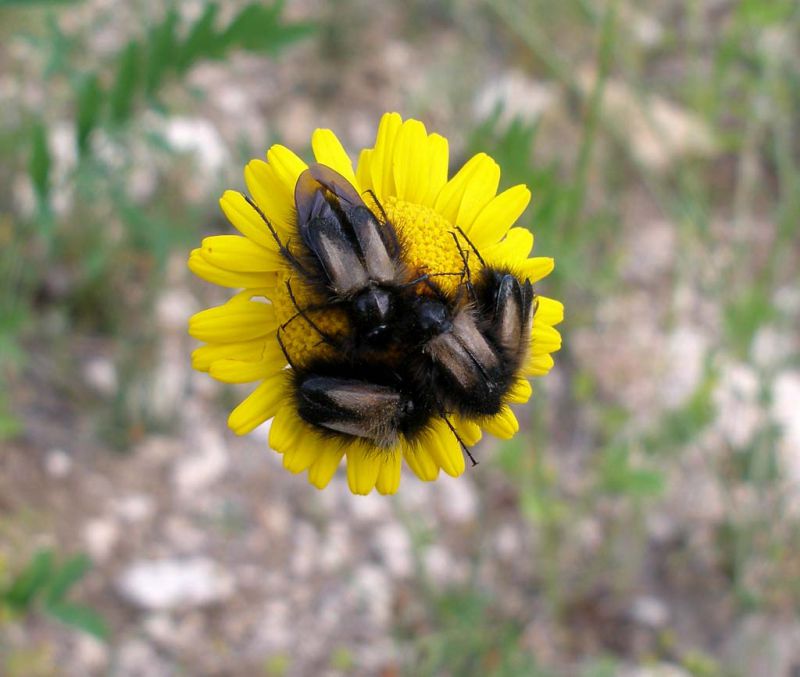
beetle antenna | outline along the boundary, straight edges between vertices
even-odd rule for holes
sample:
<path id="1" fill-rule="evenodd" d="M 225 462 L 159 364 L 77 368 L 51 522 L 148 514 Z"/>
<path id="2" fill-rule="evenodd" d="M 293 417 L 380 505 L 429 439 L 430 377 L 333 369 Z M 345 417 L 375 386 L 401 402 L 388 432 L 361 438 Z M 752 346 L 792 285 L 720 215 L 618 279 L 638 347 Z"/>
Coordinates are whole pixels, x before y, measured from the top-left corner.
<path id="1" fill-rule="evenodd" d="M 279 345 L 290 367 L 295 371 L 297 371 L 295 364 L 292 361 L 287 350 L 283 341 L 280 335 L 283 328 L 282 326 L 278 328 L 276 334 L 276 338 Z"/>
<path id="2" fill-rule="evenodd" d="M 289 249 L 287 245 L 284 245 L 274 227 L 264 213 L 250 197 L 242 193 L 242 195 L 246 201 L 258 214 L 269 230 L 278 247 L 280 253 L 289 264 L 299 273 L 307 278 L 312 277 L 303 265 Z"/>
<path id="3" fill-rule="evenodd" d="M 297 312 L 296 315 L 289 319 L 281 328 L 285 328 L 297 315 L 301 316 L 309 325 L 312 329 L 318 333 L 324 342 L 338 349 L 340 347 L 333 337 L 328 334 L 318 327 L 318 325 L 310 318 L 306 312 L 306 309 L 301 308 L 295 296 L 289 279 L 285 282 L 288 294 Z"/>
<path id="4" fill-rule="evenodd" d="M 447 417 L 443 415 L 443 418 L 449 428 L 454 435 L 463 450 L 471 461 L 473 467 L 479 464 L 472 455 L 469 449 L 465 444 L 462 439 L 453 426 Z"/>
<path id="5" fill-rule="evenodd" d="M 388 223 L 388 217 L 386 213 L 384 208 L 381 203 L 378 199 L 373 189 L 369 189 L 364 192 L 370 197 L 377 207 L 381 214 L 384 223 Z"/>
<path id="6" fill-rule="evenodd" d="M 477 299 L 472 282 L 470 269 L 469 268 L 469 252 L 463 249 L 455 231 L 450 231 L 450 233 L 453 238 L 464 265 L 461 275 L 462 279 L 466 276 L 466 283 L 465 285 L 473 301 L 477 304 Z M 483 263 L 482 259 L 478 256 L 479 260 Z"/>
<path id="7" fill-rule="evenodd" d="M 469 246 L 475 254 L 482 265 L 486 268 L 486 263 L 475 246 L 467 235 L 464 231 L 460 226 L 456 225 L 455 227 L 458 232 L 465 240 Z"/>

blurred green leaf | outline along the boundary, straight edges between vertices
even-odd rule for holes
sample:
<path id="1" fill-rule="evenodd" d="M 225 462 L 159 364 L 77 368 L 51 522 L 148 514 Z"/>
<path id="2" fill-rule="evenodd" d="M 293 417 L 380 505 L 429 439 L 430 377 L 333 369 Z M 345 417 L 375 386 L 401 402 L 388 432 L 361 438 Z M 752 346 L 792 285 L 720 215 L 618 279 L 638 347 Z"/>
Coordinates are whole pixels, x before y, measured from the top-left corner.
<path id="1" fill-rule="evenodd" d="M 141 47 L 137 42 L 131 41 L 120 56 L 118 68 L 110 94 L 110 118 L 112 122 L 119 124 L 125 121 L 130 117 L 140 76 Z"/>
<path id="2" fill-rule="evenodd" d="M 77 4 L 83 0 L 0 0 L 0 8 L 8 6 L 11 7 L 17 7 L 22 6 L 27 8 L 42 5 L 74 4 Z"/>
<path id="3" fill-rule="evenodd" d="M 763 0 L 741 0 L 736 7 L 736 17 L 748 24 L 758 26 L 766 26 L 787 21 L 799 10 L 796 0 L 771 0 L 767 2 Z"/>
<path id="4" fill-rule="evenodd" d="M 232 21 L 221 35 L 222 46 L 231 47 L 237 47 L 256 52 L 277 53 L 280 49 L 309 35 L 314 29 L 313 24 L 303 23 L 296 23 L 284 24 L 279 20 L 285 3 L 279 1 L 270 6 L 254 4 L 247 5 Z"/>
<path id="5" fill-rule="evenodd" d="M 109 633 L 107 625 L 104 619 L 95 611 L 85 606 L 69 603 L 62 602 L 53 605 L 49 605 L 45 608 L 48 614 L 68 626 L 81 630 L 98 638 L 104 640 L 108 637 Z"/>
<path id="6" fill-rule="evenodd" d="M 43 550 L 36 553 L 27 566 L 12 582 L 9 588 L 2 593 L 2 599 L 10 606 L 19 611 L 24 609 L 31 605 L 37 595 L 47 583 L 52 572 L 53 564 L 53 553 L 49 550 Z"/>
<path id="7" fill-rule="evenodd" d="M 61 602 L 73 585 L 80 581 L 91 568 L 91 562 L 86 555 L 80 554 L 71 558 L 62 566 L 54 572 L 49 582 L 46 595 L 46 604 L 51 605 Z"/>
<path id="8" fill-rule="evenodd" d="M 22 432 L 23 428 L 22 422 L 7 410 L 7 404 L 4 400 L 0 399 L 0 440 L 6 440 L 14 438 Z"/>
<path id="9" fill-rule="evenodd" d="M 761 284 L 754 284 L 732 300 L 725 309 L 724 321 L 729 341 L 736 349 L 740 357 L 745 357 L 759 328 L 773 320 L 777 312 L 770 299 L 770 290 Z"/>
<path id="10" fill-rule="evenodd" d="M 221 52 L 221 43 L 215 31 L 214 24 L 219 8 L 218 4 L 213 2 L 206 5 L 204 12 L 191 28 L 184 43 L 180 45 L 174 61 L 176 69 L 180 72 L 185 70 L 200 58 L 217 58 Z"/>
<path id="11" fill-rule="evenodd" d="M 702 382 L 687 403 L 682 407 L 666 414 L 661 420 L 653 433 L 645 438 L 643 444 L 644 449 L 647 453 L 666 452 L 679 453 L 683 446 L 691 442 L 714 418 L 716 411 L 712 396 L 716 385 L 716 377 L 706 366 L 706 373 Z"/>
<path id="12" fill-rule="evenodd" d="M 148 95 L 153 96 L 160 86 L 165 75 L 172 66 L 172 61 L 177 45 L 175 32 L 179 16 L 176 8 L 171 8 L 167 13 L 162 22 L 150 31 L 147 42 L 148 47 L 147 62 L 145 77 L 145 90 Z"/>
<path id="13" fill-rule="evenodd" d="M 505 125 L 501 124 L 503 109 L 499 104 L 488 117 L 475 128 L 468 140 L 467 156 L 483 151 L 488 153 L 502 166 L 504 186 L 522 183 L 528 184 L 530 180 L 532 154 L 538 131 L 538 124 L 524 121 L 517 116 Z"/>
<path id="14" fill-rule="evenodd" d="M 76 123 L 77 131 L 77 143 L 79 151 L 83 154 L 87 148 L 90 135 L 98 123 L 103 99 L 103 93 L 101 89 L 98 76 L 94 73 L 84 77 L 78 87 Z"/>
<path id="15" fill-rule="evenodd" d="M 664 490 L 664 476 L 658 471 L 631 467 L 628 448 L 620 447 L 609 447 L 604 453 L 601 462 L 598 480 L 601 490 L 611 494 L 632 496 L 641 498 L 659 496 Z"/>
<path id="16" fill-rule="evenodd" d="M 49 182 L 51 163 L 51 158 L 47 142 L 47 134 L 45 126 L 41 121 L 37 121 L 32 130 L 31 147 L 31 152 L 29 164 L 29 173 L 38 197 L 43 204 L 47 201 L 49 190 Z"/>

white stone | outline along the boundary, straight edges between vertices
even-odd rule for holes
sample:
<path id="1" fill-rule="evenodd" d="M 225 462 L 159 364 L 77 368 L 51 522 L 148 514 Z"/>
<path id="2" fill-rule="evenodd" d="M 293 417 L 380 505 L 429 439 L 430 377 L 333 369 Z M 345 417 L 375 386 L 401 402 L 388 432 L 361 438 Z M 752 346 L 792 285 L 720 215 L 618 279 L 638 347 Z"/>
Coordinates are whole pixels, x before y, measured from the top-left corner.
<path id="1" fill-rule="evenodd" d="M 555 87 L 533 78 L 519 70 L 513 70 L 498 77 L 492 78 L 478 93 L 473 106 L 476 119 L 487 119 L 497 108 L 501 108 L 501 124 L 509 124 L 516 118 L 532 124 L 557 102 L 557 91 Z"/>
<path id="2" fill-rule="evenodd" d="M 163 527 L 165 535 L 173 551 L 180 553 L 192 554 L 201 551 L 207 547 L 208 534 L 206 529 L 199 527 L 195 522 L 180 514 L 174 514 L 167 517 L 164 523 Z"/>
<path id="3" fill-rule="evenodd" d="M 124 599 L 136 607 L 152 610 L 165 610 L 201 607 L 223 601 L 233 594 L 235 585 L 232 577 L 218 563 L 208 558 L 197 557 L 182 559 L 138 560 L 124 570 L 116 582 L 117 589 Z"/>
<path id="4" fill-rule="evenodd" d="M 224 169 L 229 158 L 229 154 L 226 146 L 216 127 L 208 119 L 187 117 L 172 117 L 166 121 L 164 133 L 166 139 L 173 149 L 179 152 L 190 152 L 196 154 L 198 162 L 202 165 L 203 173 L 214 173 Z"/>
<path id="5" fill-rule="evenodd" d="M 184 395 L 189 377 L 189 371 L 182 342 L 175 337 L 169 337 L 161 346 L 158 366 L 148 384 L 143 394 L 146 399 L 143 403 L 154 415 L 164 418 L 176 415 L 184 401 Z"/>
<path id="6" fill-rule="evenodd" d="M 156 507 L 154 499 L 150 496 L 143 494 L 131 494 L 119 498 L 114 501 L 114 510 L 117 515 L 124 520 L 131 523 L 139 523 L 145 521 L 154 515 Z"/>
<path id="7" fill-rule="evenodd" d="M 109 662 L 109 646 L 105 643 L 90 635 L 83 633 L 75 633 L 72 654 L 76 662 L 85 675 L 106 674 Z"/>
<path id="8" fill-rule="evenodd" d="M 389 624 L 391 616 L 392 589 L 390 580 L 383 569 L 373 564 L 363 564 L 355 570 L 351 586 L 351 593 L 355 599 L 357 607 L 364 609 L 366 613 L 366 617 L 370 623 L 378 628 L 386 628 Z"/>
<path id="9" fill-rule="evenodd" d="M 625 670 L 620 672 L 620 677 L 692 677 L 689 673 L 681 667 L 670 663 L 657 663 L 659 664 L 644 666 L 639 666 Z"/>
<path id="10" fill-rule="evenodd" d="M 303 579 L 311 575 L 316 569 L 319 563 L 319 533 L 309 522 L 301 521 L 295 525 L 290 569 L 298 578 Z"/>
<path id="11" fill-rule="evenodd" d="M 494 536 L 494 544 L 496 552 L 502 559 L 510 561 L 514 559 L 519 553 L 521 542 L 519 534 L 513 525 L 506 523 L 500 525 Z"/>
<path id="12" fill-rule="evenodd" d="M 375 492 L 373 492 L 365 496 L 349 493 L 346 500 L 354 517 L 360 521 L 367 523 L 383 522 L 389 517 L 390 513 L 389 505 L 385 497 Z"/>
<path id="13" fill-rule="evenodd" d="M 401 489 L 397 495 L 397 499 L 405 510 L 417 516 L 428 515 L 432 507 L 433 498 L 435 493 L 433 489 L 434 483 L 428 482 L 421 482 L 409 472 L 404 472 L 401 482 Z"/>
<path id="14" fill-rule="evenodd" d="M 127 640 L 121 643 L 116 657 L 114 674 L 120 677 L 172 677 L 173 672 L 153 647 L 139 638 Z"/>
<path id="15" fill-rule="evenodd" d="M 793 483 L 800 483 L 800 372 L 793 371 L 780 374 L 775 380 L 773 385 L 771 415 L 782 431 L 782 438 L 779 446 L 784 468 L 788 479 Z"/>
<path id="16" fill-rule="evenodd" d="M 465 476 L 454 478 L 443 474 L 438 481 L 439 495 L 439 505 L 445 519 L 457 523 L 467 523 L 474 521 L 478 507 L 478 500 L 471 480 Z"/>
<path id="17" fill-rule="evenodd" d="M 768 325 L 760 328 L 754 337 L 751 352 L 754 363 L 758 366 L 765 369 L 771 369 L 779 366 L 791 357 L 795 349 L 795 340 L 793 336 L 779 330 L 775 326 Z"/>
<path id="18" fill-rule="evenodd" d="M 274 651 L 284 651 L 295 645 L 295 639 L 292 633 L 295 627 L 295 620 L 290 615 L 290 609 L 287 603 L 277 595 L 265 604 L 263 614 L 256 630 L 256 644 L 264 649 Z"/>
<path id="19" fill-rule="evenodd" d="M 93 519 L 86 523 L 83 528 L 82 537 L 91 558 L 93 560 L 97 562 L 104 562 L 110 557 L 120 538 L 120 528 L 117 522 L 112 519 L 102 517 Z"/>
<path id="20" fill-rule="evenodd" d="M 407 530 L 399 523 L 393 521 L 378 527 L 375 539 L 375 544 L 389 572 L 396 578 L 405 578 L 411 575 L 413 568 L 412 545 Z"/>
<path id="21" fill-rule="evenodd" d="M 438 544 L 433 544 L 427 548 L 423 556 L 423 562 L 428 575 L 433 582 L 440 587 L 465 581 L 466 576 L 466 571 L 464 566 L 455 561 L 448 551 Z"/>
<path id="22" fill-rule="evenodd" d="M 642 625 L 655 629 L 665 626 L 669 620 L 669 610 L 662 600 L 649 595 L 643 595 L 634 599 L 631 609 L 631 614 L 635 621 Z"/>
<path id="23" fill-rule="evenodd" d="M 57 478 L 62 478 L 67 476 L 71 471 L 73 467 L 73 461 L 67 452 L 62 449 L 56 448 L 50 450 L 47 454 L 45 460 L 45 470 L 51 476 Z"/>
<path id="24" fill-rule="evenodd" d="M 758 404 L 759 379 L 757 374 L 749 365 L 736 363 L 723 365 L 718 385 L 712 397 L 717 408 L 716 429 L 735 447 L 744 447 L 750 442 L 763 419 L 762 412 Z"/>
<path id="25" fill-rule="evenodd" d="M 800 288 L 795 284 L 784 286 L 775 291 L 774 300 L 775 308 L 780 312 L 789 316 L 794 316 L 800 314 Z"/>
<path id="26" fill-rule="evenodd" d="M 667 409 L 673 410 L 684 406 L 691 398 L 700 386 L 704 373 L 705 361 L 708 345 L 707 337 L 695 328 L 689 325 L 676 327 L 669 337 L 667 345 L 665 364 L 666 374 L 661 392 L 662 402 Z"/>
<path id="27" fill-rule="evenodd" d="M 641 96 L 620 78 L 610 78 L 605 81 L 602 111 L 608 122 L 618 127 L 619 133 L 624 136 L 634 156 L 647 167 L 653 170 L 666 170 L 680 158 L 689 156 L 706 157 L 716 154 L 718 143 L 713 131 L 701 117 L 692 111 L 665 98 L 657 96 Z M 598 73 L 596 68 L 589 66 L 577 73 L 577 81 L 586 96 L 591 95 L 596 85 Z"/>
<path id="28" fill-rule="evenodd" d="M 99 393 L 108 396 L 115 394 L 118 388 L 118 380 L 116 368 L 112 361 L 104 357 L 94 357 L 85 364 L 83 372 L 85 382 Z"/>
<path id="29" fill-rule="evenodd" d="M 676 225 L 672 222 L 667 220 L 658 220 L 649 222 L 642 227 L 634 230 L 631 234 L 623 269 L 626 278 L 632 281 L 651 282 L 670 272 L 675 260 L 677 245 Z"/>
<path id="30" fill-rule="evenodd" d="M 334 522 L 328 527 L 326 535 L 320 548 L 321 552 L 319 557 L 321 569 L 328 572 L 333 572 L 342 568 L 348 561 L 351 552 L 350 535 L 349 528 L 344 524 L 340 522 Z"/>
<path id="31" fill-rule="evenodd" d="M 204 491 L 217 482 L 225 475 L 229 466 L 229 458 L 224 440 L 219 433 L 211 429 L 206 429 L 197 433 L 195 444 L 187 448 L 185 455 L 176 462 L 173 474 L 173 481 L 180 495 L 184 497 L 196 496 L 200 492 Z"/>
<path id="32" fill-rule="evenodd" d="M 156 308 L 156 314 L 159 325 L 165 329 L 184 333 L 186 329 L 189 317 L 195 313 L 198 307 L 196 299 L 185 289 L 178 288 L 167 291 L 159 298 Z"/>

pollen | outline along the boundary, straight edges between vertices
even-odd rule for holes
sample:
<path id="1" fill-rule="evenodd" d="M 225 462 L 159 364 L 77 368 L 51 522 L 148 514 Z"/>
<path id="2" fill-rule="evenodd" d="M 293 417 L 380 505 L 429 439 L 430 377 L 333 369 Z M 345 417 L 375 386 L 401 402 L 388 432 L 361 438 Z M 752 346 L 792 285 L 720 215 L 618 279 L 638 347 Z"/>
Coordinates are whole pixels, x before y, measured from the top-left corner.
<path id="1" fill-rule="evenodd" d="M 271 299 L 279 326 L 279 336 L 289 357 L 294 364 L 299 366 L 308 364 L 312 360 L 333 357 L 336 353 L 329 340 L 338 341 L 349 332 L 349 322 L 343 310 L 325 303 L 325 300 L 312 293 L 297 275 L 288 268 L 279 278 L 277 287 Z M 289 292 L 290 287 L 294 300 Z"/>
<path id="2" fill-rule="evenodd" d="M 414 272 L 419 274 L 428 273 L 434 275 L 436 284 L 447 292 L 454 292 L 461 279 L 465 264 L 454 238 L 455 230 L 453 225 L 445 218 L 430 207 L 403 201 L 391 196 L 385 202 L 383 206 L 389 221 L 393 224 L 403 244 L 406 263 L 414 268 Z M 475 263 L 469 260 L 469 253 L 464 248 L 465 244 L 462 238 L 461 245 L 470 264 Z"/>

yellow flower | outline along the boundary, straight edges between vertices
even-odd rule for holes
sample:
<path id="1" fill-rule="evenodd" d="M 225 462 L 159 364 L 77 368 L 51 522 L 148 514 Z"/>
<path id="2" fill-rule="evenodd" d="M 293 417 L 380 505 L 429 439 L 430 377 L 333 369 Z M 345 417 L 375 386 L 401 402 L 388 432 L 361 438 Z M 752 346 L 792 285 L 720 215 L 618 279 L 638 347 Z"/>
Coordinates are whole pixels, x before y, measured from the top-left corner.
<path id="1" fill-rule="evenodd" d="M 302 322 L 287 322 L 297 313 L 285 283 L 294 273 L 281 254 L 259 211 L 268 219 L 283 242 L 298 242 L 294 195 L 295 184 L 307 164 L 287 148 L 277 144 L 268 150 L 265 161 L 251 160 L 243 174 L 255 207 L 240 192 L 226 191 L 220 201 L 222 210 L 241 235 L 208 236 L 190 255 L 188 266 L 198 276 L 217 285 L 243 289 L 223 305 L 197 313 L 190 321 L 189 334 L 207 344 L 192 353 L 193 367 L 227 383 L 261 382 L 231 414 L 227 423 L 236 434 L 244 435 L 271 418 L 270 446 L 283 456 L 284 466 L 293 473 L 307 471 L 310 483 L 324 489 L 346 456 L 348 484 L 352 492 L 365 495 L 375 488 L 382 494 L 395 493 L 399 485 L 402 459 L 421 480 L 433 481 L 441 470 L 456 477 L 465 470 L 463 450 L 444 418 L 438 417 L 412 440 L 401 437 L 393 449 L 378 448 L 364 439 L 328 436 L 299 417 L 292 394 L 291 370 L 277 339 L 278 327 L 285 324 L 280 336 L 294 364 L 301 364 L 333 350 Z M 512 227 L 528 205 L 531 192 L 521 184 L 497 194 L 501 169 L 491 157 L 479 152 L 448 180 L 448 140 L 437 134 L 428 134 L 422 122 L 390 113 L 381 118 L 374 147 L 361 151 L 356 169 L 336 136 L 328 129 L 317 129 L 311 138 L 315 161 L 336 170 L 364 196 L 371 191 L 402 239 L 405 262 L 410 268 L 435 273 L 451 273 L 465 266 L 451 236 L 456 226 L 463 229 L 488 266 L 513 270 L 521 280 L 539 281 L 553 270 L 552 258 L 530 257 L 534 238 L 526 228 Z M 563 305 L 558 301 L 537 295 L 529 354 L 499 414 L 470 421 L 453 415 L 448 419 L 466 445 L 476 444 L 484 431 L 507 440 L 520 429 L 508 404 L 525 403 L 532 393 L 527 377 L 545 375 L 553 365 L 551 354 L 560 348 L 561 338 L 554 326 L 563 319 Z M 340 308 L 327 308 L 313 319 L 326 333 L 342 336 L 349 330 L 346 317 Z M 454 277 L 441 277 L 444 289 L 461 283 Z M 296 294 L 300 302 L 313 299 L 300 285 Z"/>

